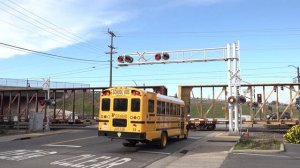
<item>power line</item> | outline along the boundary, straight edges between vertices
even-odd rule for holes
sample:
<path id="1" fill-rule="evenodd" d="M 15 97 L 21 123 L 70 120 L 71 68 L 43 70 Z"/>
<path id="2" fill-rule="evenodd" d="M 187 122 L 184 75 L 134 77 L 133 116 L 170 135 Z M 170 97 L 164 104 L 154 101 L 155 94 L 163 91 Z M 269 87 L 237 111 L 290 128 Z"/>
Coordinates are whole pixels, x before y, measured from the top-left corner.
<path id="1" fill-rule="evenodd" d="M 45 75 L 38 77 L 32 77 L 28 79 L 36 79 L 41 78 L 47 76 L 52 78 L 56 78 L 57 79 L 56 77 L 58 76 L 62 76 L 76 74 L 88 72 L 97 70 L 98 68 L 97 69 L 94 65 L 93 67 L 83 68 L 79 69 L 75 69 L 63 72 L 59 72 L 52 74 Z M 65 80 L 65 77 L 64 78 Z"/>
<path id="2" fill-rule="evenodd" d="M 148 34 L 150 35 L 157 34 L 159 35 L 164 34 L 186 35 L 206 34 L 210 34 L 231 33 L 263 33 L 282 32 L 300 32 L 300 28 L 268 28 L 264 29 L 250 29 L 232 30 L 225 30 L 207 31 L 162 31 L 160 32 L 158 31 L 154 32 L 148 31 L 141 32 L 143 31 L 129 32 L 127 34 L 136 34 L 134 35 L 143 34 Z M 126 36 L 126 32 L 125 35 L 123 36 Z"/>
<path id="3" fill-rule="evenodd" d="M 14 2 L 10 0 L 8 0 L 8 1 L 16 6 L 20 7 L 22 9 L 32 15 L 40 19 L 56 28 L 60 29 L 62 31 L 60 32 L 65 32 L 69 34 L 69 35 L 74 37 L 80 40 L 84 41 L 86 39 L 81 38 L 81 37 L 76 35 L 62 27 L 59 26 L 55 24 L 40 16 L 30 11 Z M 89 43 L 87 45 L 91 46 L 91 47 L 96 49 L 97 51 L 98 49 L 98 47 L 96 45 Z"/>
<path id="4" fill-rule="evenodd" d="M 14 14 L 2 8 L 0 8 L 1 10 L 16 17 L 17 18 L 27 23 L 40 29 L 41 30 L 51 34 L 58 35 L 56 34 L 55 34 L 52 32 L 46 29 L 44 29 L 44 28 L 29 21 Z M 69 39 L 67 39 L 64 37 L 59 36 L 63 39 L 69 41 Z M 57 40 L 53 38 L 51 38 L 55 41 L 57 41 Z M 60 41 L 58 41 L 58 42 L 62 42 Z M 1 0 L 0 2 L 1 4 Z"/>
<path id="5" fill-rule="evenodd" d="M 49 56 L 51 57 L 64 59 L 71 60 L 79 61 L 90 62 L 109 62 L 107 61 L 102 61 L 96 60 L 84 59 L 69 57 L 53 54 L 43 52 L 34 50 L 21 47 L 0 42 L 0 45 L 6 46 L 10 47 L 14 49 L 26 51 L 32 52 L 38 54 Z"/>
<path id="6" fill-rule="evenodd" d="M 56 36 L 60 37 L 60 38 L 70 42 L 76 41 L 74 42 L 79 43 L 83 40 L 79 41 L 69 36 L 65 33 L 63 33 L 52 27 L 47 25 L 36 19 L 27 15 L 22 12 L 18 11 L 20 10 L 15 9 L 8 5 L 0 1 L 1 4 L 6 6 L 8 8 L 19 13 L 24 16 L 28 18 L 29 18 L 34 21 L 35 23 L 34 23 L 25 19 L 9 11 L 2 8 L 0 8 L 3 11 L 18 18 L 19 19 L 36 27 L 43 31 L 47 32 Z M 82 47 L 89 49 L 94 52 L 98 54 L 98 52 L 95 52 L 95 49 L 91 50 L 92 49 L 85 46 L 79 45 Z M 43 28 L 46 27 L 50 29 L 50 30 Z M 56 41 L 58 40 L 51 38 Z M 35 24 L 36 23 L 40 24 L 39 25 Z M 39 26 L 41 25 L 45 27 L 43 27 Z"/>

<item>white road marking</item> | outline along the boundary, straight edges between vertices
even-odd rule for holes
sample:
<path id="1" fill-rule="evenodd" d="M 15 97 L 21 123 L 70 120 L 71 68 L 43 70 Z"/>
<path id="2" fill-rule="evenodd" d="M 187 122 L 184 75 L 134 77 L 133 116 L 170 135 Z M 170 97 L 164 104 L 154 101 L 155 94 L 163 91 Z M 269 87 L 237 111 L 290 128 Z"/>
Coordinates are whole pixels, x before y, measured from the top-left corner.
<path id="1" fill-rule="evenodd" d="M 158 154 L 169 155 L 172 153 L 161 152 L 149 151 L 145 151 L 141 150 L 137 152 L 145 153 Z"/>
<path id="2" fill-rule="evenodd" d="M 94 138 L 99 137 L 97 136 L 89 136 L 91 137 L 86 137 L 75 139 L 63 141 L 52 143 L 50 144 L 59 144 L 71 142 L 83 140 Z"/>
<path id="3" fill-rule="evenodd" d="M 54 151 L 50 152 L 41 150 L 11 150 L 13 151 L 0 152 L 0 159 L 6 160 L 17 161 L 25 160 L 27 159 L 41 157 L 54 154 L 58 153 Z"/>
<path id="4" fill-rule="evenodd" d="M 131 158 L 124 158 L 107 156 L 103 156 L 97 157 L 96 155 L 88 154 L 84 154 L 82 155 L 81 155 L 64 159 L 52 162 L 51 165 L 58 165 L 67 167 L 90 168 L 109 168 L 123 164 L 127 162 L 131 161 Z"/>
<path id="5" fill-rule="evenodd" d="M 82 146 L 70 145 L 60 145 L 50 144 L 46 144 L 48 145 L 44 145 L 42 146 L 56 147 L 64 147 L 77 148 L 81 147 Z"/>

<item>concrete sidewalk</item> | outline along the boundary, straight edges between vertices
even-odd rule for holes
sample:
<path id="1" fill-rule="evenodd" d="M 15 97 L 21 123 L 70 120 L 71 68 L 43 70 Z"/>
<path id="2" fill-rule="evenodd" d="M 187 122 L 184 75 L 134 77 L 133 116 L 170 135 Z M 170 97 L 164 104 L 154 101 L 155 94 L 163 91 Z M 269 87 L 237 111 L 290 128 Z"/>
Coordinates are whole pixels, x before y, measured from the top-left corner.
<path id="1" fill-rule="evenodd" d="M 186 167 L 193 168 L 219 168 L 227 156 L 230 150 L 236 143 L 239 140 L 240 136 L 228 136 L 226 132 L 214 132 L 204 137 L 189 145 L 177 152 L 163 159 L 157 161 L 146 167 L 149 168 L 182 168 Z"/>

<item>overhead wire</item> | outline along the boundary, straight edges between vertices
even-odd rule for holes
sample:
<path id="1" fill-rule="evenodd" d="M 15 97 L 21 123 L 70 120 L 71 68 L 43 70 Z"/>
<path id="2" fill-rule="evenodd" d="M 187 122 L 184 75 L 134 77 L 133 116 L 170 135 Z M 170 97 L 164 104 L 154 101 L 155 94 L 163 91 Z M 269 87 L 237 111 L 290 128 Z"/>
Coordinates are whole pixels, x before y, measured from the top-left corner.
<path id="1" fill-rule="evenodd" d="M 74 34 L 66 29 L 53 23 L 46 19 L 36 14 L 31 11 L 30 11 L 18 4 L 10 0 L 8 0 L 8 1 L 16 6 L 17 6 L 30 14 L 42 20 L 56 28 L 63 33 L 67 33 L 67 34 L 80 40 L 84 41 L 86 40 L 81 37 L 75 34 Z M 85 44 L 99 51 L 98 46 L 97 46 L 91 43 L 87 43 Z"/>
<path id="2" fill-rule="evenodd" d="M 66 59 L 71 57 L 67 57 L 67 58 L 63 56 L 60 56 L 56 55 L 54 56 L 58 56 L 58 58 Z M 25 49 L 21 47 L 19 48 L 15 48 L 20 50 L 21 50 L 21 51 Z M 36 51 L 36 53 L 42 54 L 46 54 L 43 52 L 40 52 Z M 34 52 L 33 51 L 35 50 L 31 50 L 27 49 L 26 51 Z M 74 60 L 80 61 L 84 61 L 81 59 L 76 59 Z M 55 55 L 53 54 L 51 54 L 49 55 L 47 56 L 53 56 Z M 95 60 L 87 60 L 90 61 L 94 61 L 97 62 Z M 258 68 L 254 69 L 257 70 L 257 69 Z M 298 31 L 297 29 L 296 31 Z M 2 43 L 1 45 L 3 45 Z M 16 47 L 15 45 L 14 47 Z M 49 53 L 45 53 L 47 54 Z M 75 58 L 71 58 L 73 59 Z M 86 59 L 85 61 L 87 61 Z M 167 75 L 166 73 L 165 75 Z M 135 76 L 137 76 L 136 74 Z"/>
<path id="3" fill-rule="evenodd" d="M 108 61 L 103 61 L 97 60 L 85 59 L 70 57 L 63 56 L 59 55 L 53 54 L 48 53 L 34 50 L 21 47 L 17 46 L 4 43 L 0 42 L 0 45 L 7 46 L 15 49 L 20 50 L 31 52 L 43 55 L 49 56 L 51 57 L 64 59 L 77 61 L 90 62 L 110 62 Z"/>
<path id="4" fill-rule="evenodd" d="M 41 30 L 54 35 L 63 39 L 66 41 L 71 42 L 73 43 L 75 40 L 75 43 L 80 43 L 85 40 L 82 39 L 82 37 L 79 42 L 78 39 L 75 39 L 71 37 L 65 33 L 62 32 L 57 29 L 47 25 L 36 19 L 27 15 L 24 13 L 8 5 L 1 1 L 0 2 L 1 4 L 14 11 L 34 21 L 36 23 L 33 23 L 33 22 L 23 18 L 17 15 L 16 14 L 2 8 L 0 8 L 3 11 L 23 21 L 40 29 Z M 82 45 L 78 45 L 80 46 L 90 50 L 93 52 L 97 54 L 99 54 L 98 52 L 99 50 L 94 48 L 91 50 L 91 47 L 89 47 Z M 58 40 L 51 38 L 56 41 Z M 48 28 L 48 29 L 43 28 L 45 27 Z M 44 27 L 41 27 L 41 25 L 44 26 Z"/>
<path id="5" fill-rule="evenodd" d="M 134 35 L 143 34 L 151 34 L 149 35 L 157 34 L 162 35 L 169 34 L 173 34 L 177 35 L 184 34 L 184 35 L 189 34 L 193 35 L 198 34 L 218 34 L 223 33 L 221 34 L 228 33 L 262 33 L 281 32 L 285 31 L 286 32 L 296 32 L 300 33 L 300 28 L 268 28 L 264 29 L 252 29 L 228 30 L 224 30 L 206 31 L 154 31 L 139 31 L 123 33 L 125 37 L 127 33 L 128 34 L 136 34 Z"/>

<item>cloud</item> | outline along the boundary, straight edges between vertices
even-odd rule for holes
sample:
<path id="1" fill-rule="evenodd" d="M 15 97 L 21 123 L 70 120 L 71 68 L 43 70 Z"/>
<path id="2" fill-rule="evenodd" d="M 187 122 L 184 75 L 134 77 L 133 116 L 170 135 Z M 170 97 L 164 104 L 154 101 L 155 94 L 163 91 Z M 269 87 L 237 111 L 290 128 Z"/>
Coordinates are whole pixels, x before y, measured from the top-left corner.
<path id="1" fill-rule="evenodd" d="M 95 34 L 95 30 L 101 30 L 101 28 L 106 28 L 112 25 L 127 21 L 134 17 L 136 17 L 154 9 L 161 11 L 166 8 L 174 8 L 182 6 L 211 5 L 224 2 L 226 0 L 153 0 L 149 1 L 131 0 L 64 0 L 60 1 L 48 0 L 36 1 L 38 0 L 8 0 L 6 1 L 0 1 L 0 42 L 14 45 L 26 48 L 45 52 L 53 49 L 66 47 L 86 41 L 96 36 Z M 9 58 L 18 55 L 29 54 L 25 52 L 7 48 L 7 47 L 0 45 L 0 58 Z M 77 37 L 72 36 L 68 32 L 76 35 Z M 238 1 L 236 0 L 227 0 L 230 1 Z"/>
<path id="2" fill-rule="evenodd" d="M 0 21 L 1 25 L 0 30 L 0 42 L 40 51 L 48 51 L 52 49 L 65 47 L 85 41 L 93 37 L 93 30 L 99 28 L 107 27 L 113 24 L 125 21 L 131 17 L 131 14 L 124 11 L 114 11 L 113 5 L 116 5 L 117 1 L 105 0 L 97 1 L 99 0 L 65 0 L 61 1 L 45 0 L 41 1 L 31 0 L 23 0 L 13 1 L 9 0 L 0 2 Z M 28 53 L 14 50 L 0 45 L 0 58 L 8 58 L 13 56 Z M 74 37 L 67 32 L 69 32 L 81 38 Z"/>

